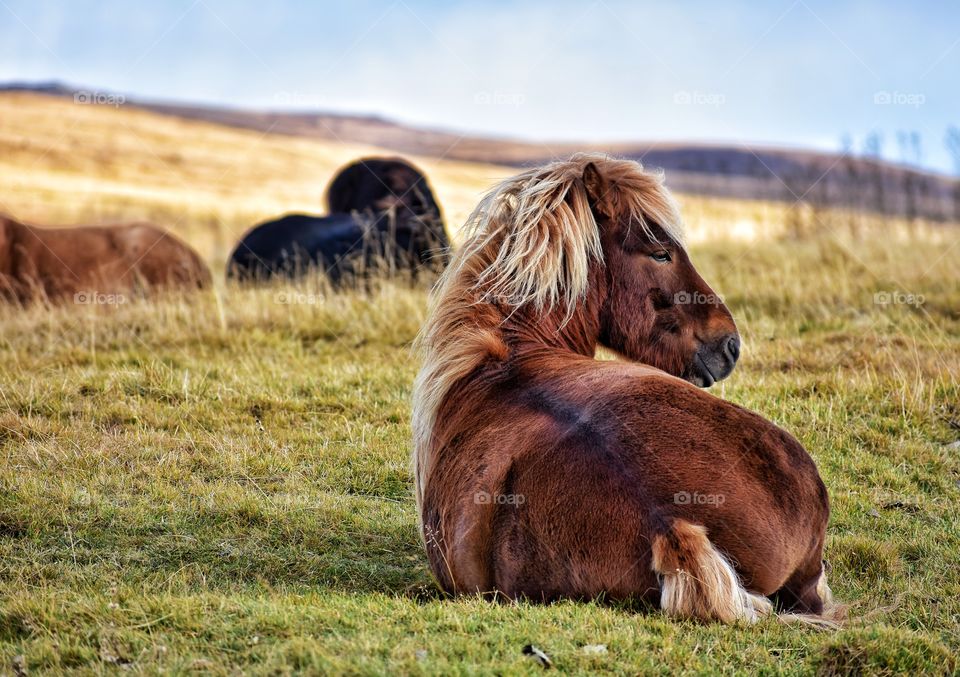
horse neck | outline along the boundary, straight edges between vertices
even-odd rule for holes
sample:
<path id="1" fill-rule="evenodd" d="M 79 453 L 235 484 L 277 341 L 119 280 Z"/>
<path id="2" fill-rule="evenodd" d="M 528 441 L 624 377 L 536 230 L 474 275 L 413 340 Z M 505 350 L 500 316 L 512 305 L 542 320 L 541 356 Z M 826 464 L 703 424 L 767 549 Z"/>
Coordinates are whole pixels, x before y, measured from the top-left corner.
<path id="1" fill-rule="evenodd" d="M 590 288 L 571 314 L 563 303 L 546 312 L 529 309 L 507 314 L 501 326 L 504 338 L 508 345 L 512 346 L 514 354 L 519 357 L 526 355 L 561 352 L 571 352 L 584 356 L 593 357 L 599 342 L 600 330 L 600 312 L 605 292 L 604 278 L 598 269 L 591 276 Z"/>
<path id="2" fill-rule="evenodd" d="M 463 403 L 471 398 L 482 402 L 490 384 L 483 376 L 485 367 L 493 367 L 497 372 L 508 373 L 524 365 L 539 373 L 537 362 L 547 361 L 554 367 L 558 366 L 557 357 L 577 355 L 593 358 L 600 336 L 600 311 L 606 295 L 606 276 L 600 273 L 592 274 L 588 293 L 569 317 L 564 308 L 557 307 L 545 313 L 527 309 L 517 309 L 479 300 L 472 283 L 485 265 L 467 266 L 466 281 L 460 280 L 443 303 L 436 308 L 420 340 L 427 356 L 414 390 L 414 462 L 416 467 L 418 504 L 422 504 L 424 488 L 434 463 L 433 455 L 442 449 L 457 429 L 456 424 L 470 407 L 464 408 Z"/>

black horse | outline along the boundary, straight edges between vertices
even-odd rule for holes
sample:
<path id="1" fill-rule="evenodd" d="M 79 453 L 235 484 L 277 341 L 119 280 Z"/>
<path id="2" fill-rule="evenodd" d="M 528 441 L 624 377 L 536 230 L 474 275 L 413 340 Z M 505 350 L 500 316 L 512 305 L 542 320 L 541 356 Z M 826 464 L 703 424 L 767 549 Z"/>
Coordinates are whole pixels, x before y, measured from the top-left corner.
<path id="1" fill-rule="evenodd" d="M 439 206 L 424 174 L 400 158 L 367 158 L 355 162 L 342 169 L 329 185 L 325 196 L 330 216 L 292 214 L 258 225 L 245 234 L 231 255 L 227 268 L 228 276 L 242 280 L 266 279 L 277 276 L 294 277 L 312 269 L 323 271 L 335 287 L 349 280 L 374 275 L 408 274 L 413 280 L 422 272 L 438 273 L 448 262 L 449 239 L 443 223 Z"/>

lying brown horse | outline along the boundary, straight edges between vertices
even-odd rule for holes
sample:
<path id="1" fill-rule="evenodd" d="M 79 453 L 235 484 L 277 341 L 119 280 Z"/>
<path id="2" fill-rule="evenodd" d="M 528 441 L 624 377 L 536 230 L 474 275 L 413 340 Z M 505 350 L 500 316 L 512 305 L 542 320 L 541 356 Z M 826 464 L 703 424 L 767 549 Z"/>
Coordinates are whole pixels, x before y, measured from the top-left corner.
<path id="1" fill-rule="evenodd" d="M 649 599 L 670 615 L 723 621 L 752 620 L 775 609 L 818 619 L 831 602 L 821 558 L 829 512 L 827 492 L 809 455 L 793 437 L 762 417 L 700 390 L 731 373 L 741 345 L 731 314 L 697 273 L 681 243 L 679 214 L 661 180 L 636 164 L 595 155 L 576 155 L 570 160 L 532 169 L 500 184 L 482 201 L 468 222 L 468 239 L 439 282 L 420 342 L 425 361 L 414 391 L 414 462 L 417 503 L 430 566 L 443 590 L 453 593 L 493 593 L 537 600 L 564 598 Z M 594 360 L 597 345 L 606 346 L 635 363 Z"/>
<path id="2" fill-rule="evenodd" d="M 212 280 L 209 269 L 193 249 L 170 234 L 150 224 L 56 228 L 43 228 L 27 225 L 0 214 L 0 297 L 23 303 L 40 299 L 55 301 L 72 300 L 83 303 L 96 302 L 97 295 L 115 295 L 144 290 L 149 287 L 172 287 L 195 288 L 208 286 Z"/>

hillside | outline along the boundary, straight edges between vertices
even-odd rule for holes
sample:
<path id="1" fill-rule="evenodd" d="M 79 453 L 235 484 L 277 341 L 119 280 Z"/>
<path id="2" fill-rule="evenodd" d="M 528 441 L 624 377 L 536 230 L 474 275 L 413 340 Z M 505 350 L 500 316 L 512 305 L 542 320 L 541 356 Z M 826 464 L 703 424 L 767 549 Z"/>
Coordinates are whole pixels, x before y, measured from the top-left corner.
<path id="1" fill-rule="evenodd" d="M 350 160 L 373 154 L 395 154 L 393 150 L 370 145 L 255 131 L 158 113 L 133 106 L 80 105 L 65 97 L 29 92 L 0 92 L 0 210 L 39 224 L 97 223 L 151 219 L 183 236 L 216 267 L 220 267 L 240 235 L 258 221 L 292 211 L 322 213 L 322 192 L 335 171 Z M 938 225 L 875 217 L 863 211 L 852 212 L 774 199 L 754 200 L 706 196 L 688 193 L 680 195 L 690 240 L 745 239 L 774 235 L 883 228 L 885 232 L 939 232 Z M 428 174 L 442 205 L 453 237 L 487 188 L 515 171 L 514 167 L 406 154 Z M 667 170 L 667 186 L 683 189 L 683 173 Z"/>
<path id="2" fill-rule="evenodd" d="M 841 207 L 898 216 L 936 220 L 960 220 L 960 180 L 868 158 L 782 148 L 754 147 L 716 144 L 625 142 L 600 145 L 585 143 L 537 143 L 421 128 L 400 124 L 381 117 L 310 112 L 299 113 L 259 111 L 141 101 L 124 96 L 125 106 L 136 107 L 175 117 L 274 134 L 373 146 L 418 156 L 513 166 L 534 164 L 579 150 L 601 150 L 643 161 L 645 165 L 668 170 L 674 188 L 694 195 L 801 202 L 814 208 Z M 23 91 L 72 99 L 79 90 L 57 83 L 34 85 L 13 83 L 0 90 Z"/>
<path id="3" fill-rule="evenodd" d="M 529 166 L 581 150 L 599 150 L 642 161 L 647 166 L 669 171 L 674 188 L 693 194 L 744 199 L 764 199 L 866 209 L 886 214 L 942 220 L 955 219 L 960 212 L 960 184 L 954 179 L 873 159 L 791 149 L 680 143 L 535 143 L 473 136 L 406 126 L 382 118 L 312 113 L 278 113 L 160 104 L 141 104 L 146 109 L 173 116 L 274 133 L 354 143 L 360 142 L 418 155 L 514 166 Z"/>

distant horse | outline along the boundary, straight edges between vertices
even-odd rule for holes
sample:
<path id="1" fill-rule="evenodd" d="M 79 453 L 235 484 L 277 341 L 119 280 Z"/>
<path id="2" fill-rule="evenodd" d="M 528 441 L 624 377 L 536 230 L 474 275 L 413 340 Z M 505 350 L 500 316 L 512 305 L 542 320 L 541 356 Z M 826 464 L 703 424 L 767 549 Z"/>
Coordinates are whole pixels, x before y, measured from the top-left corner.
<path id="1" fill-rule="evenodd" d="M 831 601 L 821 558 L 829 512 L 827 491 L 810 456 L 792 436 L 758 415 L 699 390 L 730 374 L 739 355 L 740 339 L 730 313 L 694 268 L 682 244 L 679 213 L 660 179 L 633 162 L 582 154 L 531 170 L 495 186 L 467 222 L 468 240 L 439 281 L 419 344 L 425 360 L 414 389 L 414 466 L 417 505 L 430 566 L 441 588 L 451 593 L 498 593 L 514 599 L 647 599 L 670 615 L 724 621 L 753 620 L 776 609 L 819 624 Z M 634 362 L 595 361 L 598 344 Z"/>
<path id="2" fill-rule="evenodd" d="M 243 237 L 231 255 L 227 268 L 229 276 L 240 279 L 258 279 L 278 276 L 293 277 L 313 268 L 320 268 L 335 286 L 346 280 L 375 273 L 409 272 L 415 278 L 420 271 L 440 272 L 448 259 L 449 239 L 443 223 L 439 206 L 427 181 L 421 172 L 402 159 L 365 158 L 343 168 L 328 187 L 326 199 L 330 215 L 326 217 L 292 214 L 256 226 Z"/>
<path id="3" fill-rule="evenodd" d="M 151 224 L 141 223 L 107 226 L 81 226 L 62 228 L 43 228 L 25 224 L 0 214 L 0 297 L 23 303 L 39 299 L 55 301 L 72 300 L 82 303 L 96 303 L 98 295 L 138 293 L 154 287 L 200 288 L 211 285 L 211 273 L 198 254 L 186 244 L 169 233 Z"/>
<path id="4" fill-rule="evenodd" d="M 368 211 L 384 211 L 397 204 L 403 204 L 415 214 L 440 218 L 440 208 L 424 174 L 418 169 L 402 158 L 384 158 L 368 157 L 351 163 L 340 170 L 328 186 L 325 196 L 327 211 L 331 214 Z"/>

